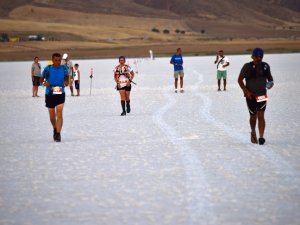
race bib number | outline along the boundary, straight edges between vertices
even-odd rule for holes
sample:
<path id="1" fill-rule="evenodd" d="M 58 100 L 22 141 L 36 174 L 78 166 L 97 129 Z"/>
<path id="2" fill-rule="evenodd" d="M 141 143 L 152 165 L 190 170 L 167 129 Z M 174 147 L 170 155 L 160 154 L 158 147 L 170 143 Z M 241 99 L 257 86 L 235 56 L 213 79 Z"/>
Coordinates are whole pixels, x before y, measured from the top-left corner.
<path id="1" fill-rule="evenodd" d="M 268 96 L 266 95 L 261 95 L 263 96 L 258 96 L 256 97 L 256 101 L 259 102 L 267 101 L 268 100 Z"/>
<path id="2" fill-rule="evenodd" d="M 62 94 L 62 87 L 57 86 L 52 88 L 53 94 Z"/>
<path id="3" fill-rule="evenodd" d="M 120 84 L 121 89 L 122 88 L 126 86 L 127 84 L 127 80 L 120 80 L 119 82 Z"/>

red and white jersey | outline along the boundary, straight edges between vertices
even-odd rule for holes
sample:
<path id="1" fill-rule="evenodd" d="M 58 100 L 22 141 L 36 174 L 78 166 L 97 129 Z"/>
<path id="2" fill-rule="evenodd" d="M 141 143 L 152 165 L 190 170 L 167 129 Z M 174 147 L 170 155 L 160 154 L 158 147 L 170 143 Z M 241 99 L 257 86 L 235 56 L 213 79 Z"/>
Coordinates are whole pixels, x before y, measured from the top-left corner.
<path id="1" fill-rule="evenodd" d="M 127 82 L 129 81 L 130 73 L 133 71 L 129 65 L 123 64 L 125 65 L 119 65 L 115 67 L 114 72 L 115 75 L 118 75 L 118 81 L 120 84 L 120 86 L 121 88 L 126 86 Z"/>

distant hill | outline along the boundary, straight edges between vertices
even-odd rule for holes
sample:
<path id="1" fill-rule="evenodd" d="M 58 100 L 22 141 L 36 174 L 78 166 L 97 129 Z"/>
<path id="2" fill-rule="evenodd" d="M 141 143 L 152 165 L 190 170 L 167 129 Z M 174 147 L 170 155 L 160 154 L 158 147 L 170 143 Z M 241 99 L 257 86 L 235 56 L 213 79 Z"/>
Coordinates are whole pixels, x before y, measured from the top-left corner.
<path id="1" fill-rule="evenodd" d="M 246 0 L 215 0 L 211 1 L 201 0 L 107 0 L 87 0 L 83 1 L 73 0 L 64 1 L 58 0 L 0 0 L 0 15 L 4 18 L 9 18 L 10 12 L 21 6 L 29 5 L 54 9 L 54 8 L 85 13 L 132 16 L 133 17 L 162 18 L 175 19 L 183 21 L 191 32 L 203 32 L 212 37 L 280 37 L 299 36 L 300 28 L 300 0 L 254 0 L 250 1 Z M 48 18 L 50 23 L 52 18 Z"/>

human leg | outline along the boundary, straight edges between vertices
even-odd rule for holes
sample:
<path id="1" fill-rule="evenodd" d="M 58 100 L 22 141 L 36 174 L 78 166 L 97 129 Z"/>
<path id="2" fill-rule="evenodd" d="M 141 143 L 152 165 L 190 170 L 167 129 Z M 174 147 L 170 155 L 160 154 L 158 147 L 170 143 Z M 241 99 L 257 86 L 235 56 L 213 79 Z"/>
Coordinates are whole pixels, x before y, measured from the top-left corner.
<path id="1" fill-rule="evenodd" d="M 64 104 L 60 104 L 56 106 L 56 120 L 57 132 L 60 133 L 62 129 L 63 121 L 63 110 Z"/>
<path id="2" fill-rule="evenodd" d="M 131 110 L 130 105 L 130 91 L 126 91 L 126 109 L 127 113 L 130 113 Z"/>
<path id="3" fill-rule="evenodd" d="M 256 128 L 257 114 L 256 101 L 254 100 L 246 99 L 246 101 L 248 109 L 250 115 L 249 124 L 250 122 L 251 134 L 251 142 L 257 144 Z"/>
<path id="4" fill-rule="evenodd" d="M 259 137 L 260 137 L 259 140 L 259 144 L 262 145 L 265 143 L 264 134 L 265 128 L 265 124 L 264 111 L 258 111 L 258 121 Z"/>
<path id="5" fill-rule="evenodd" d="M 224 91 L 226 91 L 227 77 L 227 71 L 225 70 L 226 71 L 222 71 L 223 83 L 224 87 Z"/>
<path id="6" fill-rule="evenodd" d="M 69 75 L 69 84 L 71 95 L 72 96 L 74 96 L 73 89 L 73 84 L 74 80 L 71 75 L 70 77 Z"/>
<path id="7" fill-rule="evenodd" d="M 48 108 L 49 115 L 50 121 L 53 127 L 53 129 L 57 129 L 56 120 L 56 113 L 55 108 Z"/>
<path id="8" fill-rule="evenodd" d="M 183 89 L 183 77 L 180 77 L 180 87 L 182 91 Z"/>
<path id="9" fill-rule="evenodd" d="M 252 143 L 257 144 L 258 143 L 256 133 L 256 126 L 257 114 L 253 115 L 250 115 L 250 121 L 249 119 L 251 130 L 251 141 Z"/>
<path id="10" fill-rule="evenodd" d="M 174 82 L 175 90 L 176 91 L 177 91 L 178 83 L 178 78 L 175 78 Z"/>
<path id="11" fill-rule="evenodd" d="M 119 90 L 121 101 L 122 111 L 121 116 L 122 116 L 126 115 L 125 106 L 126 97 L 126 93 L 125 89 L 120 89 L 122 90 Z"/>

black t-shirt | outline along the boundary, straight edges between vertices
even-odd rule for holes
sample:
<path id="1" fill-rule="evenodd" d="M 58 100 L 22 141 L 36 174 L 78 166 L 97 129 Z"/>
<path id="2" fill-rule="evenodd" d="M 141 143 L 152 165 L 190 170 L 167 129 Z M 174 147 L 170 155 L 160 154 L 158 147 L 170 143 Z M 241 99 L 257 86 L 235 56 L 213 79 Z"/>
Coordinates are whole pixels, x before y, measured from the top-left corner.
<path id="1" fill-rule="evenodd" d="M 259 64 L 255 65 L 251 61 L 250 63 L 246 63 L 241 70 L 240 74 L 245 78 L 246 82 L 246 87 L 254 96 L 258 96 L 265 95 L 267 91 L 266 90 L 266 85 L 267 81 L 271 76 L 270 67 L 267 63 L 263 62 Z"/>

